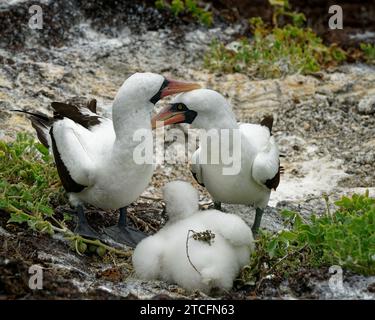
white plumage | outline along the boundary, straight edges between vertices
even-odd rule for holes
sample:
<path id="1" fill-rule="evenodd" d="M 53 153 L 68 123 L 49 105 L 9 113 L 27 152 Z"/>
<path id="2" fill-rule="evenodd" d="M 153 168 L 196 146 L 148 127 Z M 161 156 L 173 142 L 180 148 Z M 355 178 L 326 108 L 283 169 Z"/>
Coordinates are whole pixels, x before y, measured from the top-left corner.
<path id="1" fill-rule="evenodd" d="M 133 136 L 141 131 L 151 133 L 151 113 L 156 102 L 167 95 L 194 89 L 200 87 L 195 84 L 171 80 L 155 73 L 136 73 L 129 77 L 120 88 L 114 100 L 112 108 L 112 120 L 96 114 L 96 101 L 92 100 L 84 107 L 67 103 L 53 102 L 51 106 L 54 110 L 54 117 L 49 117 L 38 112 L 20 111 L 28 114 L 41 142 L 52 150 L 59 175 L 65 189 L 73 206 L 77 207 L 78 221 L 76 231 L 82 235 L 89 237 L 100 237 L 97 233 L 89 227 L 83 212 L 83 204 L 90 204 L 103 209 L 120 209 L 120 217 L 118 226 L 105 229 L 110 236 L 118 241 L 133 245 L 138 242 L 139 238 L 146 236 L 126 226 L 126 206 L 135 201 L 145 189 L 150 181 L 153 173 L 153 165 L 151 161 L 141 163 L 134 158 L 134 152 L 141 142 Z"/>
<path id="2" fill-rule="evenodd" d="M 160 279 L 172 283 L 176 283 L 188 290 L 200 290 L 207 293 L 214 288 L 225 290 L 231 289 L 234 280 L 241 268 L 249 262 L 250 254 L 254 247 L 251 229 L 237 216 L 215 210 L 198 211 L 198 192 L 188 183 L 177 180 L 166 185 L 164 189 L 164 197 L 166 205 L 166 209 L 170 219 L 164 227 L 156 234 L 141 241 L 136 248 L 133 255 L 133 262 L 137 275 L 144 279 Z M 186 250 L 186 241 L 189 230 L 200 232 L 210 230 L 216 235 L 211 244 L 190 238 L 188 242 L 188 252 L 191 263 L 189 261 Z"/>
<path id="3" fill-rule="evenodd" d="M 204 129 L 219 141 L 219 146 L 210 143 L 204 144 L 200 140 L 200 146 L 192 156 L 192 172 L 199 183 L 205 186 L 215 202 L 237 204 L 252 205 L 257 208 L 257 216 L 253 231 L 256 232 L 259 226 L 262 210 L 266 207 L 270 197 L 271 189 L 276 189 L 279 182 L 280 173 L 279 152 L 278 147 L 271 133 L 273 118 L 267 116 L 262 124 L 237 123 L 233 112 L 228 102 L 222 95 L 215 91 L 206 89 L 200 89 L 181 94 L 175 97 L 169 107 L 164 108 L 158 115 L 153 118 L 153 122 L 162 120 L 168 116 L 168 124 L 174 123 L 174 116 L 180 122 L 190 123 L 192 128 Z M 234 163 L 238 164 L 239 170 L 231 175 L 223 171 L 232 166 L 224 163 L 222 157 L 217 164 L 210 160 L 210 155 L 216 153 L 221 154 L 226 151 L 229 155 L 233 155 Z M 229 143 L 228 150 L 222 150 L 226 147 L 222 143 L 222 128 L 233 135 L 239 146 L 237 154 L 234 143 Z M 191 113 L 187 120 L 181 121 L 181 113 L 177 110 L 182 110 L 185 115 Z M 190 116 L 193 111 L 195 116 Z M 204 159 L 209 160 L 204 163 Z M 209 156 L 204 157 L 205 153 Z"/>
<path id="4" fill-rule="evenodd" d="M 126 80 L 118 92 L 113 103 L 113 123 L 110 119 L 100 118 L 100 124 L 88 129 L 67 118 L 55 122 L 53 126 L 53 132 L 57 148 L 64 163 L 74 181 L 87 187 L 79 193 L 70 193 L 70 198 L 73 204 L 84 203 L 89 203 L 95 206 L 106 209 L 117 209 L 125 206 L 136 200 L 138 196 L 142 193 L 148 184 L 153 173 L 152 164 L 136 164 L 133 159 L 133 151 L 136 144 L 132 137 L 135 129 L 151 129 L 150 116 L 154 105 L 149 100 L 160 88 L 164 80 L 162 76 L 154 74 L 136 74 Z"/>
<path id="5" fill-rule="evenodd" d="M 234 204 L 254 205 L 259 208 L 265 208 L 269 200 L 271 189 L 265 185 L 266 181 L 275 177 L 279 169 L 279 153 L 277 145 L 267 128 L 260 125 L 248 124 L 239 124 L 238 128 L 241 135 L 241 152 L 239 161 L 240 165 L 240 171 L 234 175 L 229 175 L 223 174 L 223 168 L 229 167 L 223 164 L 201 164 L 199 161 L 202 148 L 198 148 L 194 153 L 191 160 L 192 164 L 191 171 L 196 174 L 198 182 L 205 185 L 205 186 L 215 201 Z M 206 152 L 210 153 L 211 151 L 208 145 Z M 230 150 L 230 154 L 234 150 Z"/>

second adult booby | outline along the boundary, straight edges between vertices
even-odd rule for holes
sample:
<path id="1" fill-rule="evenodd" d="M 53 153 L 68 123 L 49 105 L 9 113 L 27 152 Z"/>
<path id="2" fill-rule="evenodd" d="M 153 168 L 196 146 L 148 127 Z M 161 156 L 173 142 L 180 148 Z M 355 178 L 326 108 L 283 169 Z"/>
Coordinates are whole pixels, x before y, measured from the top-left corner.
<path id="1" fill-rule="evenodd" d="M 209 163 L 202 163 L 202 154 L 212 155 L 214 146 L 210 143 L 205 144 L 204 151 L 202 142 L 192 157 L 192 172 L 198 182 L 204 185 L 215 201 L 217 209 L 221 204 L 221 202 L 235 204 L 253 205 L 256 209 L 256 215 L 252 230 L 255 235 L 260 225 L 263 212 L 269 201 L 271 190 L 278 187 L 280 179 L 280 164 L 278 147 L 271 132 L 273 121 L 272 117 L 267 117 L 259 124 L 238 123 L 226 99 L 216 91 L 205 89 L 201 89 L 178 95 L 171 103 L 152 119 L 154 127 L 157 121 L 163 121 L 164 125 L 176 123 L 189 123 L 192 127 L 206 130 L 215 129 L 219 143 L 219 148 L 223 147 L 220 129 L 228 129 L 230 133 L 238 129 L 241 139 L 240 154 L 233 154 L 233 144 L 229 143 L 228 155 L 233 155 L 240 164 L 240 171 L 236 174 L 223 174 L 223 168 L 228 167 L 221 159 L 217 164 Z M 222 154 L 220 149 L 218 154 Z"/>
<path id="2" fill-rule="evenodd" d="M 76 232 L 84 236 L 96 238 L 100 236 L 88 225 L 84 212 L 83 204 L 90 204 L 103 209 L 120 209 L 120 216 L 118 225 L 106 229 L 106 233 L 115 240 L 134 247 L 146 235 L 126 225 L 126 207 L 138 198 L 145 189 L 150 181 L 153 173 L 153 163 L 137 164 L 133 158 L 133 151 L 140 141 L 134 141 L 133 136 L 134 132 L 139 129 L 151 129 L 151 112 L 156 102 L 165 96 L 198 88 L 198 84 L 170 80 L 158 74 L 150 73 L 136 73 L 129 77 L 120 88 L 114 100 L 112 108 L 112 120 L 99 116 L 96 112 L 96 104 L 94 100 L 85 107 L 57 102 L 53 102 L 54 117 L 49 117 L 40 113 L 28 113 L 34 127 L 41 142 L 52 150 L 59 175 L 62 183 L 69 196 L 71 204 L 77 209 L 78 221 Z"/>

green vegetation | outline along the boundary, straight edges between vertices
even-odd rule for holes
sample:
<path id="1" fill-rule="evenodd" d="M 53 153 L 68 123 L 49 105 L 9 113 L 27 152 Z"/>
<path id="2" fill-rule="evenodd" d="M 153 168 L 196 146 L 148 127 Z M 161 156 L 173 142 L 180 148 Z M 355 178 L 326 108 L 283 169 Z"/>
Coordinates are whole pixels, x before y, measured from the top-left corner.
<path id="1" fill-rule="evenodd" d="M 71 218 L 69 214 L 65 214 L 63 218 L 59 220 L 55 217 L 53 208 L 60 204 L 66 203 L 63 190 L 53 161 L 46 148 L 41 143 L 36 143 L 32 137 L 26 134 L 18 134 L 16 140 L 12 143 L 6 143 L 0 140 L 0 210 L 7 212 L 10 216 L 9 223 L 26 223 L 31 229 L 35 231 L 52 235 L 56 232 L 61 233 L 71 242 L 71 247 L 81 254 L 88 250 L 92 252 L 95 251 L 101 256 L 107 251 L 126 256 L 128 253 L 109 247 L 97 240 L 93 240 L 85 239 L 69 230 L 66 224 Z"/>
<path id="2" fill-rule="evenodd" d="M 303 13 L 299 13 L 295 11 L 291 11 L 291 7 L 288 1 L 289 0 L 269 0 L 270 5 L 274 8 L 273 9 L 272 22 L 275 27 L 278 27 L 279 23 L 279 17 L 286 18 L 290 18 L 295 26 L 297 26 L 302 27 L 305 22 L 306 22 L 306 18 Z"/>
<path id="3" fill-rule="evenodd" d="M 47 149 L 42 144 L 34 142 L 33 138 L 25 134 L 19 134 L 14 142 L 7 144 L 0 140 L 0 208 L 6 211 L 12 212 L 13 208 L 27 212 L 32 212 L 36 216 L 49 216 L 53 215 L 52 203 L 57 204 L 64 202 L 63 192 L 56 169 Z"/>
<path id="4" fill-rule="evenodd" d="M 195 19 L 201 23 L 206 26 L 210 26 L 213 21 L 213 17 L 211 12 L 199 7 L 196 0 L 173 0 L 169 2 L 162 0 L 155 1 L 155 5 L 159 10 L 166 9 L 170 10 L 176 17 L 184 13 L 189 14 Z"/>
<path id="5" fill-rule="evenodd" d="M 242 39 L 233 48 L 228 48 L 224 44 L 217 41 L 213 41 L 210 49 L 207 53 L 204 60 L 206 67 L 212 71 L 235 72 L 245 73 L 253 76 L 268 77 L 279 77 L 287 74 L 300 73 L 305 74 L 317 72 L 322 68 L 342 62 L 346 59 L 346 55 L 344 51 L 333 45 L 328 47 L 322 43 L 322 41 L 311 29 L 302 27 L 306 19 L 303 13 L 291 12 L 287 1 L 269 1 L 274 6 L 273 23 L 273 27 L 265 24 L 263 20 L 258 17 L 250 19 L 250 26 L 254 37 L 251 41 L 246 38 Z M 285 20 L 291 20 L 285 26 L 279 27 L 279 19 L 281 16 Z"/>
<path id="6" fill-rule="evenodd" d="M 375 275 L 375 199 L 368 196 L 368 192 L 364 195 L 354 195 L 350 198 L 344 197 L 335 203 L 337 209 L 334 213 L 330 213 L 327 197 L 327 212 L 322 216 L 312 215 L 311 221 L 306 222 L 300 214 L 289 211 L 282 212 L 286 225 L 291 226 L 290 230 L 285 229 L 276 234 L 263 232 L 257 242 L 257 249 L 252 257 L 251 264 L 243 270 L 242 277 L 243 282 L 260 284 L 267 275 L 273 274 L 281 278 L 297 272 L 300 268 L 328 267 L 332 265 L 339 265 L 349 270 L 366 275 Z"/>
<path id="7" fill-rule="evenodd" d="M 375 45 L 363 43 L 360 46 L 361 50 L 362 50 L 365 62 L 369 63 L 370 64 L 375 64 Z"/>
<path id="8" fill-rule="evenodd" d="M 243 270 L 242 280 L 247 283 L 256 283 L 260 285 L 267 275 L 273 274 L 281 278 L 296 272 L 301 268 L 314 268 L 335 265 L 339 265 L 349 270 L 366 275 L 375 275 L 375 199 L 366 194 L 362 195 L 354 195 L 350 198 L 344 197 L 334 204 L 338 207 L 334 212 L 330 212 L 327 198 L 327 212 L 322 216 L 312 215 L 311 221 L 306 222 L 299 213 L 288 211 L 281 212 L 285 220 L 285 225 L 291 227 L 274 234 L 267 232 L 262 232 L 257 242 L 257 249 L 252 257 L 250 265 Z M 0 142 L 0 209 L 10 214 L 9 223 L 25 223 L 34 231 L 50 234 L 61 233 L 70 241 L 72 248 L 78 253 L 95 252 L 102 257 L 107 251 L 127 257 L 130 253 L 115 249 L 104 244 L 97 240 L 85 239 L 69 230 L 66 223 L 72 218 L 66 214 L 61 219 L 57 218 L 53 208 L 66 202 L 53 161 L 48 153 L 48 150 L 27 134 L 19 134 L 14 142 L 10 143 Z"/>

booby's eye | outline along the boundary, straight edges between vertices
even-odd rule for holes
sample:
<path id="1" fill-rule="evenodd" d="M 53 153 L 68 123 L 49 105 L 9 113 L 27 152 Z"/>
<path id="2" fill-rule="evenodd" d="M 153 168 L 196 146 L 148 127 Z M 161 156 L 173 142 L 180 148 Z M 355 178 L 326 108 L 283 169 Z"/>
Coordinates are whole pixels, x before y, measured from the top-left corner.
<path id="1" fill-rule="evenodd" d="M 176 103 L 171 105 L 171 111 L 176 112 L 180 112 L 190 110 L 184 105 L 186 104 L 180 103 Z"/>

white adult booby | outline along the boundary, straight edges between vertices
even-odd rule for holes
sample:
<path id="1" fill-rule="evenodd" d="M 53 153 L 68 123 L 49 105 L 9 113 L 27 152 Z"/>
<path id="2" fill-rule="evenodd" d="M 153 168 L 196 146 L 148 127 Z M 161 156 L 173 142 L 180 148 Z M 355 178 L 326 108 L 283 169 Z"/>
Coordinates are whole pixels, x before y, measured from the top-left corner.
<path id="1" fill-rule="evenodd" d="M 234 280 L 241 268 L 248 264 L 251 251 L 255 248 L 251 230 L 241 218 L 235 215 L 214 210 L 198 211 L 198 192 L 191 184 L 181 181 L 174 181 L 167 184 L 163 189 L 164 199 L 169 220 L 159 232 L 143 240 L 137 245 L 132 258 L 136 274 L 142 279 L 160 279 L 172 283 L 176 283 L 188 290 L 199 290 L 208 293 L 213 289 L 230 290 Z M 207 241 L 194 240 L 191 230 L 197 233 L 210 230 L 215 236 Z"/>
<path id="2" fill-rule="evenodd" d="M 240 164 L 240 171 L 233 175 L 223 175 L 223 168 L 228 167 L 224 165 L 221 158 L 218 164 L 204 164 L 200 161 L 202 152 L 206 152 L 209 156 L 213 150 L 210 143 L 205 144 L 206 148 L 202 150 L 202 143 L 192 156 L 192 173 L 199 183 L 204 185 L 213 198 L 216 208 L 220 208 L 221 202 L 235 204 L 253 205 L 256 209 L 256 214 L 252 230 L 255 235 L 260 225 L 263 212 L 269 201 L 271 189 L 276 190 L 280 179 L 280 164 L 278 147 L 272 135 L 272 128 L 273 120 L 272 116 L 268 116 L 259 124 L 237 123 L 229 104 L 223 96 L 216 91 L 205 89 L 199 89 L 190 92 L 178 95 L 171 103 L 152 119 L 153 127 L 159 121 L 163 121 L 164 125 L 176 123 L 189 123 L 193 127 L 207 130 L 216 129 L 219 141 L 221 143 L 220 129 L 238 130 L 241 138 L 241 149 L 240 155 L 233 154 L 233 144 L 229 144 L 229 154 L 241 159 L 236 159 Z"/>
<path id="3" fill-rule="evenodd" d="M 155 103 L 165 96 L 198 88 L 198 84 L 169 80 L 158 74 L 148 73 L 136 73 L 129 77 L 123 84 L 117 93 L 112 106 L 112 120 L 103 117 L 96 114 L 96 101 L 92 100 L 86 107 L 57 102 L 51 104 L 54 111 L 54 117 L 52 118 L 37 112 L 32 113 L 25 111 L 29 116 L 41 142 L 52 151 L 59 175 L 63 186 L 68 193 L 71 204 L 77 209 L 78 221 L 76 232 L 84 236 L 98 238 L 98 234 L 89 226 L 82 206 L 87 203 L 103 209 L 120 209 L 120 216 L 118 225 L 106 229 L 106 233 L 119 242 L 134 246 L 146 235 L 126 225 L 126 206 L 135 201 L 145 189 L 150 181 L 153 173 L 153 163 L 137 164 L 133 159 L 133 150 L 140 142 L 133 139 L 134 132 L 139 129 L 151 129 L 151 113 Z"/>

